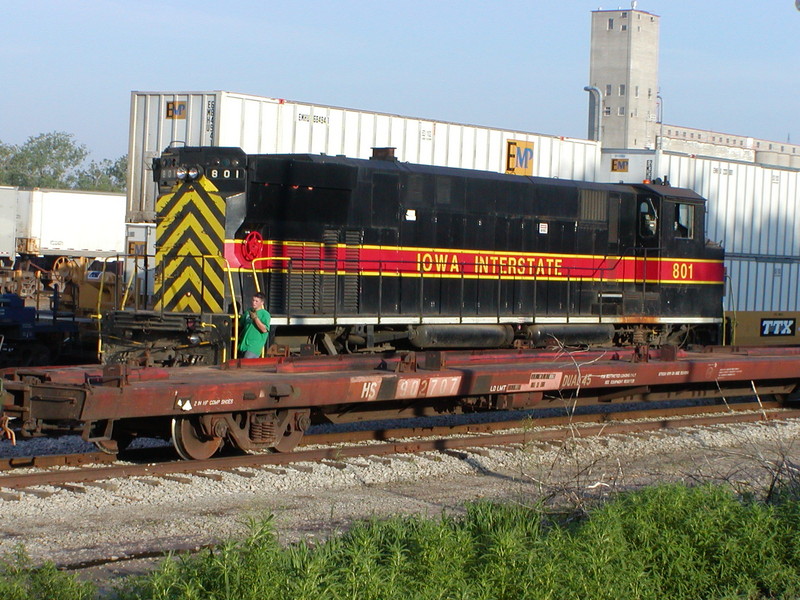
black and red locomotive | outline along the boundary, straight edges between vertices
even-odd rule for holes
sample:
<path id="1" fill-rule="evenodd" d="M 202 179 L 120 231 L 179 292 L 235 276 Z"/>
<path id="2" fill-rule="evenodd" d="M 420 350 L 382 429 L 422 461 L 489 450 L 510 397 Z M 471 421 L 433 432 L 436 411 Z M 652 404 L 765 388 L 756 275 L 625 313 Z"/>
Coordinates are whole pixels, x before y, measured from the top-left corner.
<path id="1" fill-rule="evenodd" d="M 721 320 L 724 272 L 722 248 L 705 240 L 705 201 L 692 191 L 660 185 L 617 185 L 519 176 L 404 163 L 385 150 L 369 161 L 322 155 L 247 155 L 238 148 L 169 148 L 154 163 L 154 176 L 159 186 L 154 307 L 149 311 L 117 311 L 103 322 L 103 353 L 105 362 L 146 362 L 168 365 L 215 364 L 230 357 L 241 301 L 257 290 L 266 293 L 276 344 L 331 354 L 399 348 L 423 349 L 492 348 L 519 346 L 716 342 Z"/>

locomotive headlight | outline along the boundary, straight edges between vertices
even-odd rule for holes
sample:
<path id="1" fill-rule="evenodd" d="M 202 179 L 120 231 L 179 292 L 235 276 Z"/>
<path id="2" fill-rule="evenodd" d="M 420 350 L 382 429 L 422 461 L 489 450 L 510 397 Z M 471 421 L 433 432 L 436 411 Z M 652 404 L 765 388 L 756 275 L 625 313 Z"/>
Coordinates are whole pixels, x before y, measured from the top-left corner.
<path id="1" fill-rule="evenodd" d="M 200 335 L 196 334 L 192 334 L 188 336 L 188 341 L 190 345 L 195 346 L 199 345 L 202 341 L 202 337 Z"/>
<path id="2" fill-rule="evenodd" d="M 200 174 L 200 171 L 198 167 L 190 167 L 188 170 L 188 178 L 192 180 L 197 179 Z"/>
<path id="3" fill-rule="evenodd" d="M 187 176 L 187 169 L 184 167 L 178 167 L 176 170 L 176 175 L 177 179 L 181 180 L 185 180 Z"/>

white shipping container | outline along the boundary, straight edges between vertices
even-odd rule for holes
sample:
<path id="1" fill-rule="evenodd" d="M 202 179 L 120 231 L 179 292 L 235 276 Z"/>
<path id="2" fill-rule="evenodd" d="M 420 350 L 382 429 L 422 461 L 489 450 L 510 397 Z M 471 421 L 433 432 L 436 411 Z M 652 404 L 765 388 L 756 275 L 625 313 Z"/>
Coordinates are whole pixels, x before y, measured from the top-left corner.
<path id="1" fill-rule="evenodd" d="M 19 250 L 36 255 L 99 257 L 124 253 L 126 194 L 41 189 L 25 190 L 14 187 L 1 187 L 0 192 L 0 257 L 14 258 Z"/>
<path id="2" fill-rule="evenodd" d="M 726 268 L 730 283 L 725 302 L 725 310 L 738 312 L 747 311 L 797 311 L 800 307 L 798 303 L 798 288 L 800 284 L 800 262 L 773 260 L 769 257 L 765 256 L 755 259 L 729 257 L 726 261 Z"/>
<path id="3" fill-rule="evenodd" d="M 726 301 L 726 310 L 791 311 L 800 309 L 798 294 L 800 263 L 800 170 L 782 169 L 746 162 L 696 157 L 660 151 L 627 150 L 603 153 L 601 170 L 606 174 L 606 181 L 633 183 L 646 179 L 667 178 L 672 186 L 690 188 L 707 199 L 707 237 L 723 245 L 726 252 L 726 267 L 731 286 Z"/>
<path id="4" fill-rule="evenodd" d="M 205 92 L 145 92 L 133 91 L 131 101 L 128 186 L 129 194 L 128 221 L 152 221 L 156 190 L 151 174 L 152 160 L 171 144 L 179 143 L 191 146 L 211 145 L 241 147 L 246 153 L 302 153 L 343 155 L 354 158 L 370 158 L 373 147 L 395 147 L 398 160 L 406 162 L 505 172 L 509 139 L 532 144 L 532 175 L 594 181 L 598 173 L 601 147 L 597 142 L 453 123 L 219 91 Z"/>
<path id="5" fill-rule="evenodd" d="M 17 201 L 17 188 L 4 186 L 0 186 L 0 259 L 6 262 L 11 261 L 15 258 L 16 250 L 16 223 Z"/>
<path id="6" fill-rule="evenodd" d="M 754 164 L 662 154 L 659 158 L 660 170 L 669 174 L 672 185 L 690 188 L 708 199 L 708 237 L 723 244 L 728 254 L 735 255 L 799 258 L 800 251 L 800 172 L 766 167 Z"/>
<path id="7" fill-rule="evenodd" d="M 730 255 L 782 257 L 797 259 L 800 255 L 800 171 L 791 169 L 779 169 L 751 163 L 694 157 L 663 152 L 626 150 L 603 153 L 602 168 L 607 182 L 639 183 L 646 178 L 667 178 L 672 186 L 692 189 L 708 200 L 707 237 L 722 244 Z M 627 171 L 612 171 L 613 160 L 627 162 Z"/>
<path id="8" fill-rule="evenodd" d="M 33 190 L 31 194 L 30 231 L 31 237 L 39 238 L 40 252 L 44 255 L 89 256 L 105 256 L 124 253 L 125 247 L 124 241 L 125 194 L 115 194 L 95 192 L 82 192 L 47 190 Z"/>

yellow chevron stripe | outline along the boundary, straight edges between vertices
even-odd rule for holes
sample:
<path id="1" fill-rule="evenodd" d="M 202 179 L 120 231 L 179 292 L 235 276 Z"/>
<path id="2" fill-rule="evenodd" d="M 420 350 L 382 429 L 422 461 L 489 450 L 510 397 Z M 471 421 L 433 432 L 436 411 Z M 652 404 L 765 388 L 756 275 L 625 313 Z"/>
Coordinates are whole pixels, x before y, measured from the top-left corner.
<path id="1" fill-rule="evenodd" d="M 212 201 L 218 209 L 224 212 L 225 202 L 220 195 L 215 192 L 219 191 L 210 179 L 203 176 L 197 181 L 190 183 L 178 183 L 172 191 L 159 197 L 156 201 L 156 210 L 163 211 L 166 207 L 178 193 L 196 193 L 197 186 L 206 191 Z M 183 189 L 188 186 L 188 190 Z"/>
<path id="2" fill-rule="evenodd" d="M 211 259 L 204 260 L 196 254 L 195 256 L 176 258 L 166 257 L 161 259 L 163 267 L 162 274 L 163 282 L 172 281 L 181 276 L 181 270 L 191 269 L 202 273 L 205 278 L 206 286 L 214 289 L 221 290 L 224 284 L 222 277 L 223 267 L 220 263 Z M 172 286 L 172 282 L 168 285 Z"/>
<path id="3" fill-rule="evenodd" d="M 200 214 L 205 218 L 205 222 L 208 223 L 215 238 L 223 239 L 224 235 L 224 227 L 214 218 L 214 213 L 206 208 L 200 195 L 195 192 L 187 192 L 170 213 L 164 215 L 162 221 L 165 225 L 180 224 L 181 221 L 175 221 L 176 217 L 180 216 L 184 211 L 187 205 L 191 205 L 195 207 Z M 191 213 L 185 216 L 191 216 L 196 219 Z M 165 227 L 166 231 L 173 227 Z M 224 205 L 221 207 L 224 215 Z"/>
<path id="4" fill-rule="evenodd" d="M 175 212 L 168 213 L 161 215 L 160 227 L 159 228 L 163 233 L 172 235 L 173 230 L 182 228 L 182 223 L 188 218 L 197 223 L 199 218 L 194 213 L 199 212 L 201 217 L 203 217 L 203 222 L 208 224 L 210 228 L 210 232 L 215 239 L 222 239 L 224 235 L 224 229 L 221 223 L 216 222 L 211 211 L 199 210 L 195 211 L 185 210 L 186 202 L 177 206 Z M 198 194 L 185 194 L 196 201 L 201 200 Z M 184 212 L 189 213 L 184 216 Z"/>
<path id="5" fill-rule="evenodd" d="M 184 268 L 181 272 L 180 276 L 173 280 L 163 297 L 163 306 L 178 311 L 191 309 L 197 311 L 201 311 L 201 299 L 205 310 L 213 312 L 223 312 L 219 300 L 208 287 L 202 288 L 202 274 L 193 268 Z"/>
<path id="6" fill-rule="evenodd" d="M 201 284 L 201 274 L 191 268 L 182 270 L 181 276 L 172 281 L 162 300 L 164 308 L 170 307 L 174 302 L 180 304 L 187 298 L 201 298 L 211 311 L 218 312 L 221 308 L 219 305 L 221 298 L 214 296 L 214 290 L 210 290 L 207 285 L 204 289 Z"/>
<path id="7" fill-rule="evenodd" d="M 193 265 L 184 261 L 173 261 L 174 266 L 179 268 L 172 269 L 172 271 L 177 271 L 177 274 L 170 273 L 166 274 L 165 281 L 169 281 L 168 288 L 180 287 L 190 273 L 197 278 L 197 289 L 200 290 L 203 286 L 203 279 L 205 279 L 205 288 L 210 288 L 211 291 L 217 291 L 220 296 L 219 291 L 223 282 L 221 275 L 220 269 L 215 270 L 209 269 L 202 270 L 199 264 Z"/>
<path id="8" fill-rule="evenodd" d="M 225 203 L 218 194 L 214 194 L 220 190 L 216 187 L 210 179 L 202 175 L 195 183 L 201 187 L 213 197 L 216 196 L 221 200 L 218 204 L 219 207 L 224 209 Z"/>
<path id="9" fill-rule="evenodd" d="M 171 298 L 170 302 L 166 302 L 164 306 L 168 306 L 170 311 L 175 312 L 191 312 L 198 313 L 202 312 L 201 306 L 196 296 L 192 295 L 189 296 L 183 295 L 178 302 L 173 303 Z"/>
<path id="10" fill-rule="evenodd" d="M 179 186 L 177 186 L 174 190 L 161 196 L 156 199 L 155 206 L 156 210 L 159 214 L 163 212 L 165 208 L 176 194 Z"/>
<path id="11" fill-rule="evenodd" d="M 206 286 L 218 290 L 222 290 L 224 285 L 222 274 L 224 267 L 221 263 L 212 259 L 203 259 L 198 251 L 194 256 L 182 257 L 161 257 L 161 264 L 163 265 L 162 278 L 164 282 L 180 277 L 180 271 L 186 269 L 192 269 L 203 273 L 206 281 Z"/>
<path id="12" fill-rule="evenodd" d="M 223 262 L 210 257 L 222 257 L 224 252 L 224 231 L 225 201 L 211 181 L 203 177 L 197 181 L 180 185 L 171 192 L 160 197 L 156 202 L 156 209 L 160 217 L 157 229 L 158 250 L 156 260 L 160 267 L 154 286 L 157 299 L 156 308 L 164 310 L 202 312 L 221 312 L 225 288 Z"/>
<path id="13" fill-rule="evenodd" d="M 193 238 L 200 242 L 204 247 L 200 253 L 208 255 L 222 255 L 222 250 L 219 238 L 210 237 L 206 232 L 207 224 L 199 221 L 194 215 L 188 215 L 181 220 L 178 227 L 171 231 L 165 232 L 167 237 L 161 239 L 160 247 L 164 252 L 168 252 L 182 254 L 189 254 L 181 249 L 181 244 L 184 244 L 190 240 L 180 240 L 189 232 L 193 234 Z M 200 249 L 196 245 L 195 249 Z"/>

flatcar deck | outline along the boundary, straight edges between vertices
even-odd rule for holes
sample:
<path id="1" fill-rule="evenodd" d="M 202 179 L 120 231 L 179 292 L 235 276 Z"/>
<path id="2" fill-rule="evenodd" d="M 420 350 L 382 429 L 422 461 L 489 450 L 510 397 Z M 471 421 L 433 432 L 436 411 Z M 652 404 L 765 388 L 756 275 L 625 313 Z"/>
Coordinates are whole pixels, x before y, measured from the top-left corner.
<path id="1" fill-rule="evenodd" d="M 271 446 L 284 451 L 296 445 L 312 418 L 431 403 L 446 412 L 458 407 L 473 409 L 510 409 L 531 407 L 548 398 L 593 399 L 598 402 L 666 400 L 768 394 L 786 402 L 800 386 L 800 348 L 716 348 L 694 353 L 670 347 L 655 350 L 642 347 L 628 350 L 613 349 L 579 352 L 522 350 L 473 352 L 412 352 L 390 355 L 259 359 L 234 361 L 215 367 L 191 367 L 176 369 L 124 367 L 126 366 L 8 369 L 2 372 L 2 418 L 26 436 L 79 431 L 86 440 L 103 442 L 139 434 L 139 423 L 171 423 L 171 436 L 184 458 L 198 458 L 215 453 L 226 439 L 245 451 Z"/>

